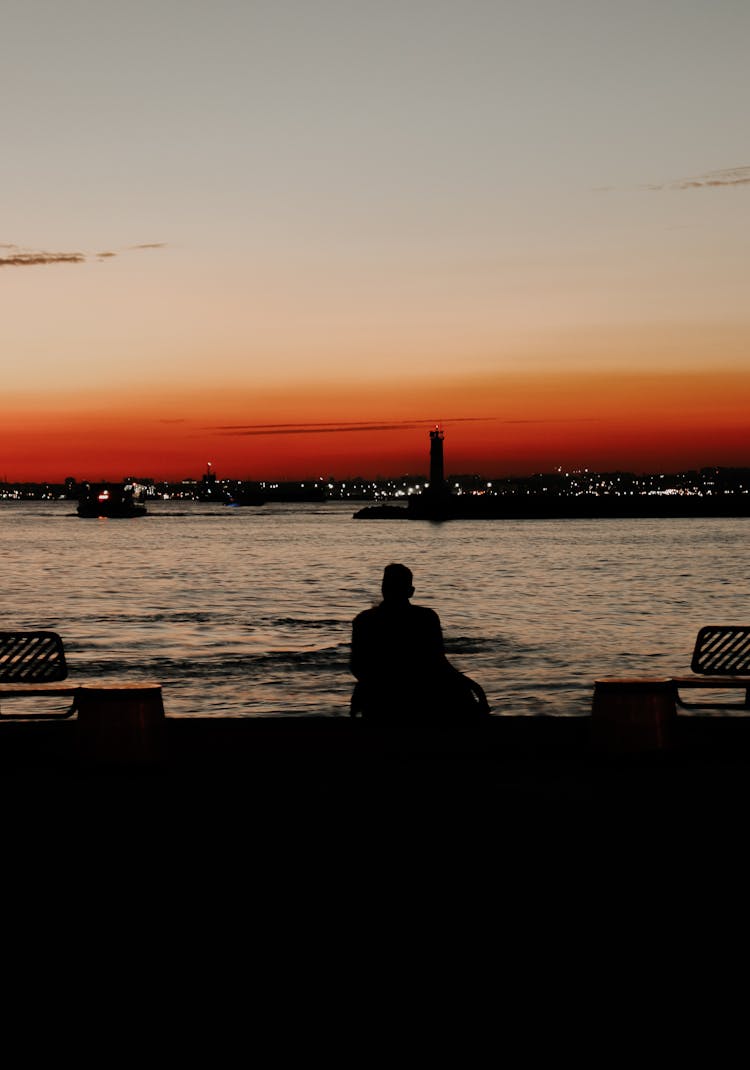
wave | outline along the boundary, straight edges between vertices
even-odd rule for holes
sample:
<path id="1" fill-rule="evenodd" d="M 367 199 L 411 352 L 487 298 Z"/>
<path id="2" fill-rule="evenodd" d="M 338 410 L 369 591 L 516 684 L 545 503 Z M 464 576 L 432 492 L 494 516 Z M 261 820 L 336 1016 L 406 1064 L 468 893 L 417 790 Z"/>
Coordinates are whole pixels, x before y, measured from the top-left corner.
<path id="1" fill-rule="evenodd" d="M 444 637 L 444 644 L 447 654 L 470 654 L 481 653 L 505 649 L 513 645 L 510 640 L 501 638 L 458 636 L 460 637 Z"/>
<path id="2" fill-rule="evenodd" d="M 94 614 L 81 613 L 78 617 L 78 622 L 100 624 L 108 622 L 119 629 L 123 624 L 147 627 L 154 624 L 169 623 L 230 624 L 250 629 L 258 626 L 322 630 L 326 628 L 338 630 L 344 628 L 348 631 L 351 625 L 351 620 L 338 618 L 302 618 L 286 616 L 282 617 L 267 615 L 256 617 L 239 617 L 234 610 L 195 610 L 145 609 L 137 613 L 119 612 L 115 615 L 98 613 Z"/>
<path id="3" fill-rule="evenodd" d="M 340 645 L 304 651 L 292 650 L 280 650 L 249 654 L 226 653 L 218 656 L 174 657 L 160 655 L 140 657 L 136 660 L 117 658 L 102 658 L 84 659 L 74 665 L 70 665 L 71 677 L 116 675 L 142 678 L 146 675 L 167 679 L 189 678 L 193 677 L 224 679 L 232 677 L 256 675 L 267 669 L 281 669 L 331 672 L 348 666 L 349 653 L 347 645 Z"/>

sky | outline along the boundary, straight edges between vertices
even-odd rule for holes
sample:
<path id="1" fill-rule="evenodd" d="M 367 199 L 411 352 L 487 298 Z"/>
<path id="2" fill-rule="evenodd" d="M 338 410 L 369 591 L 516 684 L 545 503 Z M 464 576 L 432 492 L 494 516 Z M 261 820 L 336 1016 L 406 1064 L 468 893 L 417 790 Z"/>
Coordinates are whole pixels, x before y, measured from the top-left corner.
<path id="1" fill-rule="evenodd" d="M 211 0 L 3 0 L 0 39 L 0 350 L 3 402 L 0 418 L 0 480 L 199 476 L 209 460 L 220 476 L 251 479 L 394 474 L 427 470 L 429 428 L 443 424 L 447 471 L 501 476 L 575 467 L 653 471 L 716 465 L 750 465 L 750 143 L 750 5 L 744 0 Z"/>

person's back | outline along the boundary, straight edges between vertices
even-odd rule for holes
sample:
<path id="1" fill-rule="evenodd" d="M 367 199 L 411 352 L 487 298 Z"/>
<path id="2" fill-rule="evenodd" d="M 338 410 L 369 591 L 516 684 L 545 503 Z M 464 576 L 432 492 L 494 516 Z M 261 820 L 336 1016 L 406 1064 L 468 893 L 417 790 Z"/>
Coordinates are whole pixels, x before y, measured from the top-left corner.
<path id="1" fill-rule="evenodd" d="M 353 622 L 351 669 L 358 682 L 352 700 L 352 713 L 381 721 L 428 721 L 433 722 L 463 718 L 468 714 L 489 711 L 481 688 L 450 665 L 445 655 L 439 617 L 433 610 L 409 603 L 413 592 L 411 571 L 404 566 L 393 564 L 385 568 L 382 586 L 383 600 L 378 606 L 360 613 Z"/>

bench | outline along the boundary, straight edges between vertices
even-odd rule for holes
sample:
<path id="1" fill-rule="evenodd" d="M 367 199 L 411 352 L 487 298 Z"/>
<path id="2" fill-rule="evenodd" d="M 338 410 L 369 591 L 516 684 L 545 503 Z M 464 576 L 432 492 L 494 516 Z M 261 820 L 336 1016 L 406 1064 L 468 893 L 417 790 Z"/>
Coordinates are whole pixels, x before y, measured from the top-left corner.
<path id="1" fill-rule="evenodd" d="M 594 689 L 592 712 L 593 740 L 603 749 L 622 750 L 662 749 L 669 746 L 678 706 L 688 710 L 750 710 L 750 674 L 750 641 L 750 626 L 707 626 L 699 629 L 691 661 L 692 676 L 635 679 L 631 678 L 597 680 Z M 703 689 L 707 690 L 738 689 L 745 692 L 743 703 L 717 702 L 685 702 L 679 692 L 687 689 Z"/>
<path id="2" fill-rule="evenodd" d="M 686 709 L 750 709 L 750 626 L 705 626 L 698 632 L 691 662 L 692 676 L 671 678 L 677 704 Z M 686 702 L 679 696 L 680 689 L 739 689 L 745 692 L 744 701 L 740 703 L 714 702 Z"/>
<path id="3" fill-rule="evenodd" d="M 42 720 L 64 720 L 77 714 L 80 753 L 85 759 L 121 763 L 151 761 L 160 757 L 164 714 L 160 685 L 145 683 L 98 683 L 76 684 L 62 683 L 68 674 L 63 643 L 59 634 L 51 631 L 2 631 L 0 635 L 0 721 L 25 719 Z M 62 712 L 5 713 L 1 705 L 7 698 L 72 696 L 72 705 Z"/>
<path id="4" fill-rule="evenodd" d="M 62 640 L 57 633 L 50 631 L 9 632 L 4 630 L 0 635 L 0 716 L 10 716 L 15 719 L 28 718 L 68 718 L 76 711 L 76 698 L 79 688 L 75 685 L 59 683 L 67 678 L 68 672 Z M 8 697 L 72 696 L 74 700 L 70 708 L 62 713 L 25 713 L 5 714 L 1 702 Z"/>

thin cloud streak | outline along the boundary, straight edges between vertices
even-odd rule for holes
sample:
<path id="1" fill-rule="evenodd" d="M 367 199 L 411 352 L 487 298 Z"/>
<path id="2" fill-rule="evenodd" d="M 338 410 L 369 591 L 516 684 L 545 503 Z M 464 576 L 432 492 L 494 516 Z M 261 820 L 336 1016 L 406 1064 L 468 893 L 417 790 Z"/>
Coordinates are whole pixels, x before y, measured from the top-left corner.
<path id="1" fill-rule="evenodd" d="M 288 425 L 260 425 L 244 427 L 237 427 L 217 428 L 211 429 L 223 436 L 262 436 L 349 433 L 406 430 L 416 430 L 430 425 L 426 421 L 418 422 L 370 423 L 357 424 L 351 423 L 336 424 Z"/>
<path id="2" fill-rule="evenodd" d="M 266 424 L 218 426 L 205 429 L 223 436 L 236 436 L 241 437 L 286 435 L 356 433 L 388 431 L 420 430 L 426 427 L 436 426 L 436 421 L 420 419 L 387 422 L 329 423 Z M 450 426 L 462 423 L 493 422 L 508 425 L 564 423 L 586 423 L 597 422 L 596 418 L 546 420 L 524 419 L 503 420 L 499 417 L 461 417 L 438 422 L 442 426 Z"/>
<path id="3" fill-rule="evenodd" d="M 681 191 L 695 189 L 730 188 L 750 185 L 750 166 L 741 166 L 707 173 L 662 183 L 655 183 L 626 188 L 657 192 L 672 191 Z M 591 187 L 591 193 L 611 193 L 623 188 L 612 185 Z"/>
<path id="4" fill-rule="evenodd" d="M 20 246 L 10 243 L 0 243 L 0 249 L 11 250 L 10 255 L 0 256 L 0 267 L 22 267 L 64 263 L 85 263 L 91 259 L 95 259 L 100 262 L 118 256 L 117 252 L 107 250 L 92 254 L 87 254 L 75 252 L 22 251 Z M 164 248 L 168 243 L 160 242 L 130 246 L 124 251 L 142 250 Z"/>
<path id="5" fill-rule="evenodd" d="M 251 436 L 270 435 L 342 433 L 380 431 L 415 430 L 444 423 L 452 424 L 487 421 L 495 418 L 489 417 L 462 417 L 443 421 L 419 419 L 385 422 L 352 422 L 270 424 L 236 425 L 225 425 L 206 429 L 224 435 Z"/>
<path id="6" fill-rule="evenodd" d="M 9 256 L 0 257 L 0 267 L 13 267 L 34 266 L 46 264 L 69 263 L 84 263 L 87 257 L 79 253 L 61 253 L 35 252 L 33 253 L 15 253 Z"/>
<path id="7" fill-rule="evenodd" d="M 701 175 L 677 180 L 669 183 L 648 185 L 644 188 L 652 191 L 681 190 L 711 188 L 737 187 L 750 184 L 750 167 L 744 166 L 729 169 L 711 172 Z"/>

